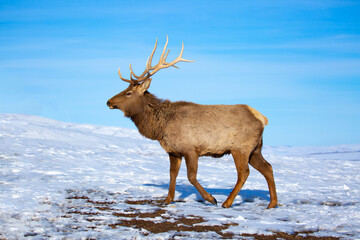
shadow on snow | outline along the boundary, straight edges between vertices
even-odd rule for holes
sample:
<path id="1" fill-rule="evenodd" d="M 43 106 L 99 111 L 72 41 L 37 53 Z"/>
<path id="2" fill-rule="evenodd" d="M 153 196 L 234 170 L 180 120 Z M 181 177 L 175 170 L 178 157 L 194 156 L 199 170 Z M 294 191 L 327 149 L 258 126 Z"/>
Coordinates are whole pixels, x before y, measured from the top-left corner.
<path id="1" fill-rule="evenodd" d="M 237 195 L 240 195 L 242 199 L 242 203 L 247 202 L 253 202 L 256 200 L 254 199 L 259 199 L 263 200 L 270 201 L 270 196 L 268 191 L 262 190 L 253 190 L 245 189 L 240 191 L 241 192 Z M 176 192 L 180 193 L 180 195 L 175 197 L 180 200 L 184 199 L 188 197 L 193 194 L 197 195 L 196 196 L 197 201 L 201 201 L 200 202 L 204 201 L 199 193 L 196 189 L 196 188 L 191 185 L 183 184 L 177 184 L 176 187 Z M 232 188 L 230 189 L 216 188 L 205 188 L 206 191 L 213 195 L 222 195 L 229 196 L 232 190 Z M 144 184 L 144 186 L 157 187 L 162 188 L 167 190 L 169 186 L 168 184 Z M 234 204 L 235 206 L 239 204 Z"/>

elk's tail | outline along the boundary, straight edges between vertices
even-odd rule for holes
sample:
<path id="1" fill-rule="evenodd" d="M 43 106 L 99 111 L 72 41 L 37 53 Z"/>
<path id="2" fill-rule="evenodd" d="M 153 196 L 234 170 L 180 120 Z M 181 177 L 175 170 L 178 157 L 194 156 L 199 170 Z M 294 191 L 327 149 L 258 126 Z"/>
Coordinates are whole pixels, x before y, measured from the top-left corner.
<path id="1" fill-rule="evenodd" d="M 249 110 L 254 116 L 256 118 L 262 122 L 264 126 L 267 125 L 268 125 L 268 121 L 267 117 L 266 117 L 260 113 L 260 112 L 253 108 L 249 106 L 247 106 Z"/>

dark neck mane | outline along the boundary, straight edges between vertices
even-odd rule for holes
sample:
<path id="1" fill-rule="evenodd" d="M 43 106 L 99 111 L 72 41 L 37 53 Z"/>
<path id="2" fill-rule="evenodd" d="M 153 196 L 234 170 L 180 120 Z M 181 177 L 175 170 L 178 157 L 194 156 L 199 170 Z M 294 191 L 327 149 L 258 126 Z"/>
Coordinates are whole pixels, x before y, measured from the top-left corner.
<path id="1" fill-rule="evenodd" d="M 164 128 L 173 115 L 171 108 L 172 103 L 170 101 L 166 100 L 159 99 L 155 96 L 149 92 L 145 92 L 142 99 L 142 109 L 136 114 L 130 117 L 137 127 L 140 133 L 146 137 L 155 140 L 162 140 L 164 132 Z"/>

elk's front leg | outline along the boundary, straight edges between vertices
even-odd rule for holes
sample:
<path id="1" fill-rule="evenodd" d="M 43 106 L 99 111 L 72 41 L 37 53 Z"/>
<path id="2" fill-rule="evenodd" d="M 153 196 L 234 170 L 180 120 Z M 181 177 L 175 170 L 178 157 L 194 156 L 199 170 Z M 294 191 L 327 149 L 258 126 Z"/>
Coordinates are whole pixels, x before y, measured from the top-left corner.
<path id="1" fill-rule="evenodd" d="M 176 179 L 180 168 L 181 162 L 181 157 L 176 157 L 172 155 L 169 155 L 170 161 L 170 182 L 168 195 L 166 199 L 165 200 L 165 204 L 170 204 L 174 198 L 175 194 Z"/>
<path id="2" fill-rule="evenodd" d="M 203 188 L 197 180 L 196 175 L 197 177 L 198 161 L 198 155 L 194 152 L 195 153 L 190 153 L 185 156 L 185 159 L 187 167 L 187 175 L 188 179 L 193 186 L 195 187 L 203 198 L 205 200 L 215 205 L 217 205 L 217 203 L 216 199 Z"/>

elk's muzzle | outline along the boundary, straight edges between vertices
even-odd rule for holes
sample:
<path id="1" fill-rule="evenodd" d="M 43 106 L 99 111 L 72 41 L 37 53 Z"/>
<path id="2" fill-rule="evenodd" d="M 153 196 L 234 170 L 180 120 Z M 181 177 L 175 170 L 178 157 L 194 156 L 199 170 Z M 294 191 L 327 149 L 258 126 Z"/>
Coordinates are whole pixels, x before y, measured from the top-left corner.
<path id="1" fill-rule="evenodd" d="M 114 104 L 110 101 L 112 100 L 108 100 L 107 102 L 107 106 L 111 109 L 117 109 L 117 105 L 112 105 Z"/>

